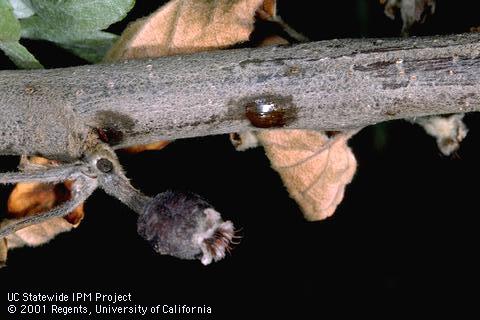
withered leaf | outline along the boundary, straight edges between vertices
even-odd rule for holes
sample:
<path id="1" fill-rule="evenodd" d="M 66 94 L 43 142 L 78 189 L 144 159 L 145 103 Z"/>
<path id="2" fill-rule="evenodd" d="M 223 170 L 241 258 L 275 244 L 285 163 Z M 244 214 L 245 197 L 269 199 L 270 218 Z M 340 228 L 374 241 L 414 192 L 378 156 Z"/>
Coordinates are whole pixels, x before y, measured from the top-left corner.
<path id="1" fill-rule="evenodd" d="M 137 58 L 156 57 L 224 48 L 236 43 L 247 40 L 253 28 L 255 12 L 264 0 L 220 0 L 216 1 L 204 0 L 172 0 L 152 14 L 129 25 L 119 40 L 107 54 L 105 60 L 113 61 Z"/>
<path id="2" fill-rule="evenodd" d="M 71 196 L 70 189 L 73 182 L 67 181 L 65 183 L 55 184 L 33 183 L 19 183 L 15 186 L 10 195 L 7 204 L 8 211 L 7 218 L 18 218 L 36 214 L 47 211 L 70 199 Z M 8 244 L 8 248 L 12 248 L 24 246 L 37 246 L 46 243 L 60 233 L 69 231 L 80 223 L 84 216 L 83 203 L 66 216 L 61 218 L 54 218 L 39 224 L 27 227 L 7 236 Z M 33 157 L 28 160 L 30 166 L 39 165 L 55 165 L 54 161 L 39 157 Z"/>
<path id="3" fill-rule="evenodd" d="M 137 145 L 125 148 L 123 150 L 129 153 L 138 153 L 146 151 L 160 150 L 166 147 L 170 142 L 165 140 L 166 141 L 159 141 L 154 143 L 141 145 Z"/>
<path id="4" fill-rule="evenodd" d="M 264 147 L 265 151 L 271 162 L 272 167 L 279 173 L 292 198 L 296 200 L 308 220 L 322 220 L 332 215 L 343 198 L 346 185 L 351 181 L 356 170 L 356 160 L 347 143 L 351 133 L 338 133 L 331 137 L 324 132 L 305 130 L 269 130 L 259 132 L 258 137 Z"/>
<path id="5" fill-rule="evenodd" d="M 259 12 L 265 13 L 268 17 L 272 18 L 276 16 L 277 16 L 277 1 L 275 0 L 264 0 L 263 3 L 259 9 Z"/>
<path id="6" fill-rule="evenodd" d="M 8 241 L 8 247 L 9 249 L 26 246 L 38 246 L 47 243 L 60 233 L 71 231 L 75 226 L 71 224 L 63 218 L 53 218 L 49 220 L 49 221 L 30 226 L 20 230 L 6 237 Z"/>

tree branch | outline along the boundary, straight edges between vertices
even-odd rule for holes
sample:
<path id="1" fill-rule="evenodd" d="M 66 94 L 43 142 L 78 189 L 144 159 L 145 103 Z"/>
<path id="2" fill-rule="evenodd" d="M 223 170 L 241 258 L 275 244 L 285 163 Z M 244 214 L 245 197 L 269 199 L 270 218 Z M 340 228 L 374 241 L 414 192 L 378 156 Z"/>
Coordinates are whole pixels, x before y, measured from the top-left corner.
<path id="1" fill-rule="evenodd" d="M 366 126 L 388 120 L 438 114 L 480 111 L 480 33 L 449 36 L 401 39 L 357 39 L 331 40 L 297 45 L 218 51 L 109 65 L 103 64 L 61 69 L 0 72 L 0 154 L 38 154 L 53 158 L 72 159 L 81 154 L 90 132 L 94 132 L 117 148 L 163 140 L 251 130 L 256 126 L 329 130 L 339 130 Z"/>

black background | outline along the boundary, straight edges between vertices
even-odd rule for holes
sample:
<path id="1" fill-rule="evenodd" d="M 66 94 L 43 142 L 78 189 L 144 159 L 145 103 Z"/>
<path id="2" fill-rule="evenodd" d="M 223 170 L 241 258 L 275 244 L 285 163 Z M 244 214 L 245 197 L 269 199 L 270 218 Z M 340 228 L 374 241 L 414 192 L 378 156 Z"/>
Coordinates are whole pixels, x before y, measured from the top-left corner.
<path id="1" fill-rule="evenodd" d="M 226 135 L 177 141 L 161 151 L 132 155 L 120 152 L 120 159 L 134 185 L 150 195 L 172 188 L 188 189 L 204 196 L 226 217 L 242 228 L 242 241 L 227 259 L 204 268 L 198 261 L 183 261 L 170 257 L 156 255 L 136 233 L 136 215 L 116 200 L 98 191 L 86 202 L 86 216 L 80 227 L 38 248 L 27 248 L 10 251 L 7 268 L 0 270 L 1 303 L 6 302 L 6 292 L 131 292 L 135 303 L 144 305 L 171 304 L 209 305 L 213 307 L 212 319 L 236 316 L 279 315 L 294 311 L 300 319 L 313 312 L 319 316 L 334 305 L 337 311 L 379 310 L 383 306 L 391 307 L 387 315 L 416 306 L 428 312 L 452 307 L 464 310 L 456 302 L 466 305 L 478 298 L 478 203 L 480 115 L 470 113 L 465 120 L 470 130 L 456 157 L 445 157 L 440 154 L 433 139 L 425 134 L 421 128 L 401 121 L 365 128 L 350 141 L 358 161 L 358 172 L 346 191 L 345 198 L 333 217 L 321 222 L 306 222 L 294 201 L 290 199 L 277 174 L 272 170 L 261 148 L 241 153 L 234 151 Z M 401 21 L 392 21 L 383 15 L 383 7 L 376 1 L 280 1 L 280 14 L 294 27 L 314 40 L 363 36 L 390 37 L 400 34 Z M 480 25 L 479 15 L 473 1 L 437 1 L 437 13 L 414 31 L 418 35 L 467 32 L 470 27 Z M 37 41 L 23 41 L 47 68 L 86 63 L 49 43 Z M 160 4 L 156 1 L 138 1 L 136 6 L 126 20 L 111 27 L 117 34 L 125 27 L 126 22 L 149 13 Z M 2 170 L 14 170 L 18 157 L 2 157 Z M 3 212 L 10 187 L 2 187 L 0 197 Z M 0 56 L 1 69 L 15 68 L 5 57 Z"/>

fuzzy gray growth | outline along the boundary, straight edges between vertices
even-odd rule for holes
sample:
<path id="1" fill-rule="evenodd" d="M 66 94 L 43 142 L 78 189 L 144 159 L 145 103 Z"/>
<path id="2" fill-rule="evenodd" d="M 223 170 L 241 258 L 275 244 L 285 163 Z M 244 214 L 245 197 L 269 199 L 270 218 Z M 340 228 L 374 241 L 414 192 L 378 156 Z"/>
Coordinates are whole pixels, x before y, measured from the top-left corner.
<path id="1" fill-rule="evenodd" d="M 167 191 L 156 196 L 147 207 L 144 214 L 140 215 L 137 224 L 137 232 L 151 244 L 155 251 L 184 259 L 200 259 L 203 264 L 207 265 L 213 260 L 217 261 L 224 257 L 225 253 L 228 249 L 233 236 L 233 224 L 229 221 L 223 222 L 218 214 L 211 205 L 199 196 L 192 193 Z"/>

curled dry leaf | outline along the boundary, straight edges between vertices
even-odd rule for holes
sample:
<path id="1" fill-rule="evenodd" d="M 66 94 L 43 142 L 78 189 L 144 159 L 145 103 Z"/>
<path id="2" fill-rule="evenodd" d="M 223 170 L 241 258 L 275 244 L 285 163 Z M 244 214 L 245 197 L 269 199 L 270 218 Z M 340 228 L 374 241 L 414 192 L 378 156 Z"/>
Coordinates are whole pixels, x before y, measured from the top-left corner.
<path id="1" fill-rule="evenodd" d="M 72 183 L 69 180 L 64 183 L 56 184 L 32 183 L 18 183 L 10 194 L 7 205 L 8 209 L 7 218 L 18 218 L 35 214 L 47 211 L 70 199 L 71 195 L 70 191 Z M 25 228 L 7 236 L 8 244 L 8 248 L 14 248 L 24 246 L 37 246 L 46 243 L 60 233 L 69 231 L 80 223 L 84 216 L 83 203 L 68 215 L 62 218 L 53 218 L 45 222 Z M 25 166 L 31 169 L 37 166 L 50 165 L 55 165 L 54 161 L 39 157 L 33 157 L 28 160 L 28 164 L 26 164 L 24 159 L 21 166 Z"/>
<path id="2" fill-rule="evenodd" d="M 59 234 L 65 232 L 71 231 L 75 226 L 71 224 L 62 218 L 51 218 L 48 222 L 44 222 L 39 224 L 33 225 L 18 231 L 6 237 L 8 241 L 8 248 L 11 249 L 26 246 L 38 246 L 47 243 Z"/>
<path id="3" fill-rule="evenodd" d="M 136 145 L 131 147 L 125 148 L 123 150 L 129 153 L 139 153 L 145 151 L 160 150 L 166 147 L 170 142 L 168 141 L 159 141 L 154 143 L 142 145 Z"/>
<path id="4" fill-rule="evenodd" d="M 307 220 L 320 220 L 331 216 L 343 198 L 346 185 L 351 181 L 356 170 L 356 159 L 346 143 L 353 133 L 338 133 L 330 137 L 324 132 L 305 130 L 269 130 L 258 133 L 258 138 L 263 145 L 273 167 L 280 175 L 292 198 L 298 202 Z"/>
<path id="5" fill-rule="evenodd" d="M 254 17 L 257 8 L 262 4 L 264 0 L 219 0 L 215 1 L 205 0 L 172 0 L 152 14 L 129 25 L 122 35 L 120 39 L 107 54 L 105 60 L 113 61 L 137 58 L 155 57 L 196 52 L 227 47 L 239 42 L 246 41 L 253 29 Z"/>
<path id="6" fill-rule="evenodd" d="M 264 0 L 262 5 L 260 6 L 259 10 L 259 14 L 265 13 L 268 17 L 273 17 L 277 16 L 277 1 L 275 0 Z"/>
<path id="7" fill-rule="evenodd" d="M 380 4 L 385 4 L 385 15 L 392 19 L 395 19 L 395 13 L 398 8 L 400 11 L 403 23 L 402 31 L 402 35 L 408 36 L 411 28 L 416 22 L 423 23 L 427 15 L 435 13 L 436 0 L 380 0 Z"/>

